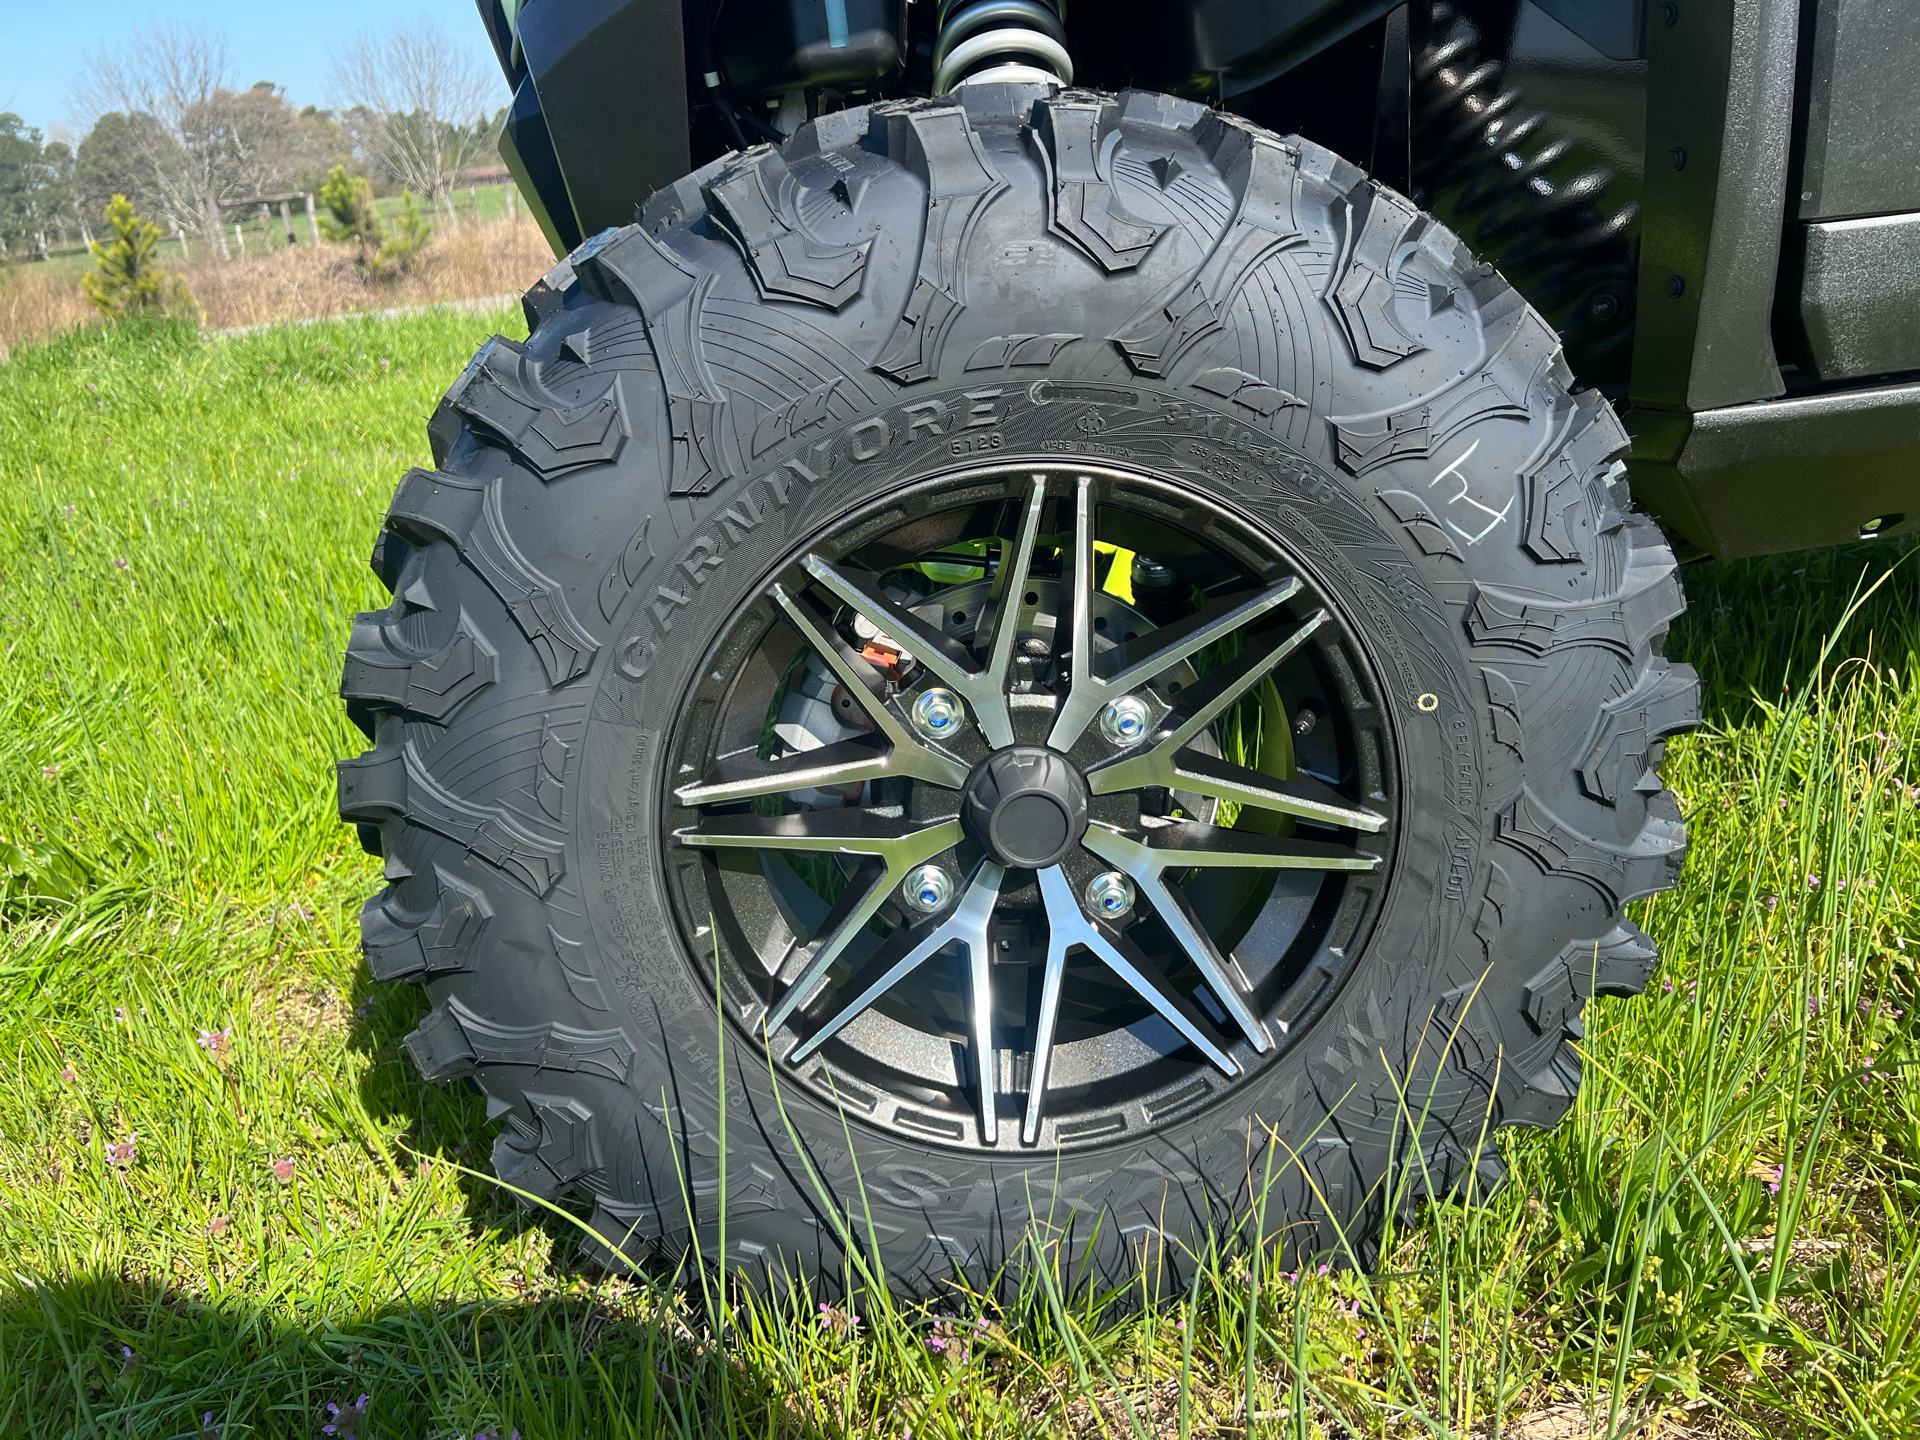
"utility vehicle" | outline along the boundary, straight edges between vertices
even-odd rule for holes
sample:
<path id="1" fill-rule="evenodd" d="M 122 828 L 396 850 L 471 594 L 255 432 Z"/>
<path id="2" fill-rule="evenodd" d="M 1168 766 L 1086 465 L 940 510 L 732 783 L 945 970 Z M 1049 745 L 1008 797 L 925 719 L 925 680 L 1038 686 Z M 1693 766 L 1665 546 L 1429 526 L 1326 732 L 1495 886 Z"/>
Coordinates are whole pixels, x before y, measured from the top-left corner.
<path id="1" fill-rule="evenodd" d="M 1372 1263 L 1383 1222 L 1432 1197 L 1483 1194 L 1499 1181 L 1498 1126 L 1553 1126 L 1577 1093 L 1584 1004 L 1647 986 L 1656 950 L 1623 907 L 1676 882 L 1685 827 L 1658 773 L 1665 739 L 1698 719 L 1696 678 L 1661 655 L 1685 555 L 1739 556 L 1900 533 L 1920 523 L 1920 29 L 1903 0 L 600 0 L 480 0 L 513 96 L 501 148 L 561 260 L 526 296 L 527 341 L 490 340 L 431 417 L 433 463 L 402 478 L 372 556 L 393 603 L 355 621 L 341 693 L 373 747 L 339 767 L 340 807 L 386 870 L 361 919 L 372 975 L 423 985 L 431 1007 L 405 1044 L 425 1075 L 485 1092 L 501 1181 L 588 1214 L 604 1260 L 686 1256 L 837 1285 L 862 1267 L 908 1289 L 990 1279 L 1037 1241 L 1078 1280 L 1159 1274 L 1222 1229 Z"/>

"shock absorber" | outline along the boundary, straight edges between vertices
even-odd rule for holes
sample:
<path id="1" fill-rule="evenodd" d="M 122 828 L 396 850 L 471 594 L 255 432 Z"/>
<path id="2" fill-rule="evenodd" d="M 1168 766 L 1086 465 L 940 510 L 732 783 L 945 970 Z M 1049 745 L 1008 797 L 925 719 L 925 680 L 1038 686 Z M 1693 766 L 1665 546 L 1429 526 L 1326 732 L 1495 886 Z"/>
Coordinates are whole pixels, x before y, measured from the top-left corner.
<path id="1" fill-rule="evenodd" d="M 1602 164 L 1583 164 L 1569 138 L 1553 132 L 1546 112 L 1527 108 L 1521 90 L 1507 81 L 1505 64 L 1481 53 L 1481 35 L 1471 21 L 1440 0 L 1431 7 L 1431 38 L 1414 62 L 1415 197 L 1507 275 L 1563 336 L 1569 363 L 1582 381 L 1600 385 L 1623 383 L 1630 358 L 1635 274 L 1638 256 L 1638 204 L 1620 197 L 1614 171 Z"/>
<path id="2" fill-rule="evenodd" d="M 933 93 L 942 95 L 962 83 L 1073 82 L 1073 64 L 1067 50 L 1062 16 L 1065 0 L 940 0 L 933 60 Z"/>

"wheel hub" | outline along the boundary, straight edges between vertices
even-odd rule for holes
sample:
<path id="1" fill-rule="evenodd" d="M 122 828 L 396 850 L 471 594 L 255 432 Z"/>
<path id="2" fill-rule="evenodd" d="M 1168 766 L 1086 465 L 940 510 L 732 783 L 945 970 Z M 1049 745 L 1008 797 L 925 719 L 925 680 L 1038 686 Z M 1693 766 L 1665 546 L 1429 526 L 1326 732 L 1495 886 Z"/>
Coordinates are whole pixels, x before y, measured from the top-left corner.
<path id="1" fill-rule="evenodd" d="M 998 863 L 1008 868 L 1039 869 L 1057 863 L 1077 845 L 1088 828 L 1089 788 L 1077 768 L 1062 755 L 1042 746 L 1016 745 L 995 752 L 973 770 L 963 794 L 960 819 L 970 837 Z"/>

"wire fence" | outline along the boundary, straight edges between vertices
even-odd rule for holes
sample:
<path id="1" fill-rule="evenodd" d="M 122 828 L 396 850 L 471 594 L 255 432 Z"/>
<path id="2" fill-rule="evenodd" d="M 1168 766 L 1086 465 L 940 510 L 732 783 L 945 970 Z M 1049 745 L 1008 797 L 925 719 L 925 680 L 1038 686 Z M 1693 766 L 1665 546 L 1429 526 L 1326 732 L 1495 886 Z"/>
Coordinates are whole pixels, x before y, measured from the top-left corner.
<path id="1" fill-rule="evenodd" d="M 257 197 L 229 209 L 223 221 L 221 243 L 226 257 L 256 256 L 299 245 L 320 243 L 319 212 L 310 208 L 311 192 L 291 192 L 286 196 Z M 27 270 L 40 266 L 81 270 L 92 264 L 89 242 L 99 238 L 84 222 L 77 231 L 37 235 L 30 244 L 0 242 L 0 269 Z M 490 178 L 451 191 L 450 202 L 454 229 L 514 218 L 524 207 L 510 180 Z M 180 265 L 206 255 L 214 247 L 210 238 L 153 216 L 164 236 L 154 252 L 160 263 Z M 376 200 L 377 213 L 388 222 L 405 208 L 405 196 L 393 195 Z M 447 227 L 448 208 L 417 199 L 415 205 L 439 228 Z"/>

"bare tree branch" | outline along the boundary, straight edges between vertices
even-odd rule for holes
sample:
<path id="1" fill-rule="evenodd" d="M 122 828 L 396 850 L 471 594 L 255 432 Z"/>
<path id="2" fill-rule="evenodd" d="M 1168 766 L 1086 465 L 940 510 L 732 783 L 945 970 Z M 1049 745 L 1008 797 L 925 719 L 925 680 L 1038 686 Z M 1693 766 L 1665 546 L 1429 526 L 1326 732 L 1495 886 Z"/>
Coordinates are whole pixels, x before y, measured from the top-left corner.
<path id="1" fill-rule="evenodd" d="M 141 128 L 143 157 L 152 172 L 153 185 L 177 223 L 213 240 L 216 255 L 226 255 L 220 220 L 220 137 L 213 115 L 230 63 L 226 41 L 202 27 L 157 23 L 140 32 L 122 49 L 87 52 L 88 72 L 75 91 L 76 106 L 91 120 L 110 110 L 151 117 L 154 125 Z"/>
<path id="2" fill-rule="evenodd" d="M 366 123 L 365 141 L 382 166 L 405 188 L 419 194 L 452 215 L 452 191 L 460 173 L 469 167 L 488 139 L 490 110 L 500 81 L 497 70 L 479 65 L 430 21 L 395 26 L 383 38 L 362 33 L 336 54 L 331 84 L 343 106 L 359 109 Z"/>

